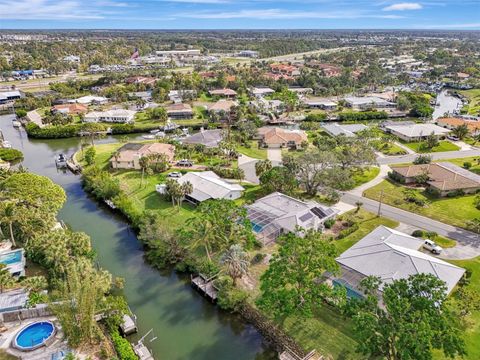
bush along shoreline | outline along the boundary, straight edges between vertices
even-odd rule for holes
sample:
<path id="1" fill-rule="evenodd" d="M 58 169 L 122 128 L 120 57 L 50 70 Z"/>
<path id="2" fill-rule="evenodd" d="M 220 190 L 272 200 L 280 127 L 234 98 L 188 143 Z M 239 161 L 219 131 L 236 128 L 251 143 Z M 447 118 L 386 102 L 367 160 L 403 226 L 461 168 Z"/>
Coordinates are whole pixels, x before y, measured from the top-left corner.
<path id="1" fill-rule="evenodd" d="M 181 229 L 174 232 L 163 224 L 152 210 L 141 213 L 137 212 L 131 201 L 121 188 L 119 181 L 108 172 L 93 165 L 84 169 L 82 176 L 82 182 L 84 189 L 96 199 L 100 201 L 110 200 L 115 206 L 115 210 L 125 218 L 136 232 L 144 248 L 146 260 L 151 266 L 160 270 L 165 269 L 173 269 L 179 273 L 192 274 L 200 273 L 210 276 L 220 273 L 219 266 L 206 256 L 201 256 L 194 252 L 187 243 L 192 234 L 189 229 Z M 263 337 L 264 341 L 272 346 L 278 352 L 284 351 L 287 347 L 299 354 L 306 354 L 305 350 L 290 336 L 271 320 L 247 301 L 247 292 L 235 286 L 230 276 L 224 275 L 219 275 L 215 282 L 218 292 L 217 304 L 221 309 L 241 316 L 244 321 L 253 325 Z M 204 209 L 205 212 L 222 212 L 237 211 L 232 202 L 223 204 L 224 209 Z M 259 246 L 254 238 L 246 239 L 245 247 L 255 248 Z"/>

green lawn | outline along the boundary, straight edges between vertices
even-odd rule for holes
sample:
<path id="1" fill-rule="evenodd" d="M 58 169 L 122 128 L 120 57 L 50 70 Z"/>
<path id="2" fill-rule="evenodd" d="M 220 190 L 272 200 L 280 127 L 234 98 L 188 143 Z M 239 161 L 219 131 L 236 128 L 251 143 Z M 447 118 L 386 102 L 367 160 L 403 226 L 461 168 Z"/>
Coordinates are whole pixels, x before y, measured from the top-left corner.
<path id="1" fill-rule="evenodd" d="M 380 140 L 377 140 L 373 142 L 373 144 L 374 148 L 378 151 L 379 151 L 383 154 L 388 156 L 403 155 L 407 153 L 406 151 L 396 144 L 394 143 L 385 142 Z"/>
<path id="2" fill-rule="evenodd" d="M 420 146 L 424 143 L 422 142 L 404 142 L 403 144 L 408 147 L 414 151 L 418 153 L 426 153 L 439 152 L 456 151 L 460 149 L 458 146 L 448 141 L 443 140 L 445 141 L 440 141 L 438 146 L 434 147 L 431 149 L 424 149 Z"/>
<path id="3" fill-rule="evenodd" d="M 480 175 L 480 157 L 468 157 L 466 158 L 459 158 L 443 160 L 436 160 L 436 162 L 447 161 L 445 162 L 450 162 L 458 166 L 463 167 L 464 167 L 464 163 L 467 162 L 471 163 L 472 166 L 468 170 L 472 172 Z"/>
<path id="4" fill-rule="evenodd" d="M 435 237 L 434 241 L 443 248 L 452 248 L 452 247 L 456 246 L 456 241 L 439 235 Z"/>
<path id="5" fill-rule="evenodd" d="M 415 190 L 418 198 L 427 202 L 425 206 L 421 207 L 405 201 L 403 191 L 406 187 L 392 182 L 387 179 L 381 183 L 365 191 L 364 196 L 371 199 L 379 201 L 382 189 L 383 193 L 382 201 L 387 204 L 437 220 L 445 223 L 460 227 L 465 227 L 466 221 L 478 217 L 480 213 L 475 207 L 473 203 L 475 195 L 469 195 L 453 198 L 434 198 L 427 196 L 422 190 Z"/>
<path id="6" fill-rule="evenodd" d="M 369 233 L 379 226 L 382 225 L 392 228 L 398 227 L 399 223 L 393 220 L 383 217 L 379 217 L 375 214 L 362 209 L 357 213 L 353 210 L 346 214 L 351 214 L 358 223 L 359 229 L 346 237 L 342 239 L 334 241 L 339 253 L 342 253 L 353 245 Z"/>
<path id="7" fill-rule="evenodd" d="M 376 166 L 372 166 L 367 168 L 366 168 L 361 171 L 354 171 L 353 175 L 353 179 L 355 182 L 354 187 L 357 187 L 372 180 L 376 177 L 377 177 L 380 171 L 380 168 Z"/>
<path id="8" fill-rule="evenodd" d="M 258 147 L 258 142 L 254 140 L 250 140 L 250 147 L 240 146 L 237 147 L 238 152 L 239 152 L 244 155 L 248 156 L 252 158 L 264 160 L 267 159 L 267 150 Z"/>
<path id="9" fill-rule="evenodd" d="M 459 91 L 462 95 L 466 96 L 469 100 L 469 104 L 466 107 L 467 113 L 473 115 L 479 115 L 480 113 L 480 89 L 470 89 L 472 90 L 467 90 Z"/>

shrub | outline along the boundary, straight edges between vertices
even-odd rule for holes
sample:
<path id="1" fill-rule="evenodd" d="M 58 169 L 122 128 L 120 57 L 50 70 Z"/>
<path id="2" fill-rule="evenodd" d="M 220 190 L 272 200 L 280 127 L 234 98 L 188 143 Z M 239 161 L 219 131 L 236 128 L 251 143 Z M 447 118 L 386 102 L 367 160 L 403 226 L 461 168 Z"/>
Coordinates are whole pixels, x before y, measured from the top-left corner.
<path id="1" fill-rule="evenodd" d="M 346 112 L 341 112 L 339 115 L 339 120 L 344 121 L 356 121 L 367 120 L 380 119 L 384 119 L 388 118 L 388 114 L 384 111 L 363 111 L 361 112 L 350 111 Z"/>
<path id="2" fill-rule="evenodd" d="M 431 156 L 427 155 L 419 155 L 414 159 L 413 164 L 427 164 L 431 163 L 432 159 Z"/>
<path id="3" fill-rule="evenodd" d="M 422 230 L 416 229 L 418 230 L 414 230 L 411 235 L 414 237 L 421 238 L 424 236 L 424 231 Z"/>
<path id="4" fill-rule="evenodd" d="M 121 336 L 118 331 L 119 330 L 113 330 L 110 335 L 111 335 L 112 342 L 117 353 L 119 359 L 122 360 L 137 360 L 138 358 L 134 352 L 131 345 L 129 341 Z"/>
<path id="5" fill-rule="evenodd" d="M 231 278 L 227 277 L 222 277 L 216 280 L 216 284 L 219 290 L 218 293 L 217 303 L 223 310 L 232 311 L 237 311 L 245 302 L 248 296 L 246 292 L 240 289 L 234 288 Z"/>
<path id="6" fill-rule="evenodd" d="M 474 206 L 478 209 L 480 210 L 480 195 L 476 195 L 474 199 Z"/>
<path id="7" fill-rule="evenodd" d="M 395 182 L 403 184 L 405 183 L 405 180 L 402 176 L 395 172 L 391 171 L 392 172 L 388 172 L 388 178 Z"/>
<path id="8" fill-rule="evenodd" d="M 261 263 L 264 259 L 265 259 L 266 255 L 262 253 L 258 253 L 254 255 L 254 256 L 251 260 L 251 264 L 253 265 Z"/>
<path id="9" fill-rule="evenodd" d="M 85 161 L 86 161 L 87 165 L 92 165 L 95 161 L 96 152 L 95 147 L 91 146 L 86 150 L 84 157 Z"/>
<path id="10" fill-rule="evenodd" d="M 461 189 L 457 189 L 459 190 L 456 190 L 448 192 L 446 196 L 450 198 L 464 196 L 465 194 L 465 192 Z"/>
<path id="11" fill-rule="evenodd" d="M 7 162 L 16 163 L 22 161 L 24 158 L 23 154 L 20 150 L 3 148 L 1 149 L 0 150 L 0 160 L 7 161 Z"/>
<path id="12" fill-rule="evenodd" d="M 327 114 L 325 113 L 311 113 L 306 116 L 304 121 L 309 122 L 319 122 L 323 121 L 327 119 Z"/>
<path id="13" fill-rule="evenodd" d="M 441 196 L 441 194 L 440 190 L 437 189 L 432 187 L 428 187 L 426 190 L 426 193 L 433 197 L 437 198 Z"/>
<path id="14" fill-rule="evenodd" d="M 79 132 L 82 124 L 75 124 L 56 126 L 48 126 L 41 128 L 37 125 L 30 122 L 25 127 L 27 133 L 29 137 L 36 138 L 50 139 L 57 138 L 64 138 L 75 137 Z"/>
<path id="15" fill-rule="evenodd" d="M 27 113 L 28 112 L 24 109 L 17 109 L 15 112 L 17 117 L 20 118 L 26 117 Z"/>
<path id="16" fill-rule="evenodd" d="M 341 231 L 340 232 L 337 236 L 337 239 L 342 239 L 346 237 L 359 229 L 359 225 L 356 223 L 353 224 L 353 225 Z"/>
<path id="17" fill-rule="evenodd" d="M 470 169 L 472 167 L 472 163 L 467 161 L 463 163 L 463 167 L 466 169 Z"/>
<path id="18" fill-rule="evenodd" d="M 320 124 L 316 122 L 310 121 L 305 121 L 301 123 L 300 124 L 300 129 L 303 130 L 319 130 L 320 128 Z"/>
<path id="19" fill-rule="evenodd" d="M 324 223 L 325 228 L 329 229 L 335 224 L 336 220 L 332 218 L 327 220 Z"/>
<path id="20" fill-rule="evenodd" d="M 230 168 L 226 168 L 218 166 L 212 166 L 207 169 L 214 172 L 219 176 L 224 178 L 235 179 L 242 179 L 245 177 L 244 174 L 243 169 L 237 168 L 234 169 Z"/>

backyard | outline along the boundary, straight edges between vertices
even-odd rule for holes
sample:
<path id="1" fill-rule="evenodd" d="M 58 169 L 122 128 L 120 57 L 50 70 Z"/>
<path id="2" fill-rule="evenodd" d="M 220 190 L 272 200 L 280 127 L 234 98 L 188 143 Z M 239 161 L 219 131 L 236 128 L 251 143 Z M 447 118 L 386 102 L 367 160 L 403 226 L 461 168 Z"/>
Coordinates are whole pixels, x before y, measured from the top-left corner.
<path id="1" fill-rule="evenodd" d="M 371 199 L 379 201 L 381 196 L 383 203 L 425 216 L 448 224 L 465 228 L 466 226 L 466 221 L 479 217 L 479 210 L 475 209 L 474 202 L 475 195 L 468 195 L 451 198 L 435 198 L 428 195 L 421 189 L 413 189 L 414 193 L 419 200 L 425 201 L 425 206 L 419 206 L 405 200 L 405 196 L 403 192 L 407 187 L 394 183 L 389 180 L 384 180 L 383 182 L 365 191 L 364 196 Z"/>

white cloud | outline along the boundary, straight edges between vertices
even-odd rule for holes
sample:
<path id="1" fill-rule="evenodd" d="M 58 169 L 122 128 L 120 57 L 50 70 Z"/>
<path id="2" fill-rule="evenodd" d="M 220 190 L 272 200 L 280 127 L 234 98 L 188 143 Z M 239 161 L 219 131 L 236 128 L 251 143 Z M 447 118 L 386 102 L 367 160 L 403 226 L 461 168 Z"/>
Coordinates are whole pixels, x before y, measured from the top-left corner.
<path id="1" fill-rule="evenodd" d="M 327 12 L 305 11 L 296 11 L 280 9 L 263 9 L 259 10 L 241 10 L 233 12 L 201 12 L 174 14 L 178 17 L 202 19 L 234 19 L 238 18 L 261 19 L 341 19 L 374 18 L 400 19 L 404 17 L 396 15 L 377 15 L 365 12 L 349 11 Z"/>
<path id="2" fill-rule="evenodd" d="M 419 3 L 396 3 L 383 8 L 382 10 L 385 11 L 399 11 L 414 10 L 418 10 L 423 8 L 423 6 Z"/>

